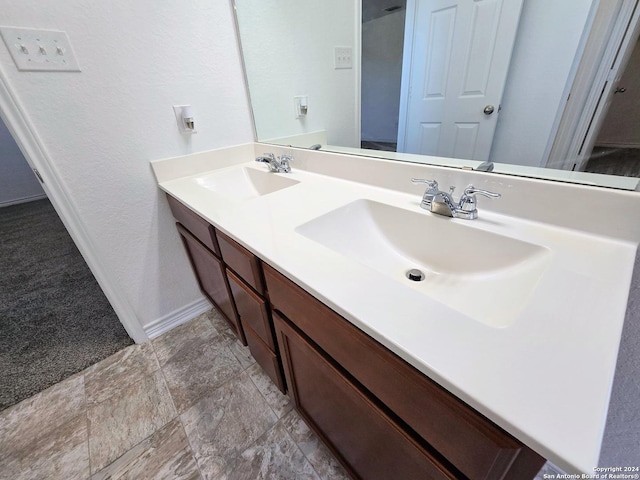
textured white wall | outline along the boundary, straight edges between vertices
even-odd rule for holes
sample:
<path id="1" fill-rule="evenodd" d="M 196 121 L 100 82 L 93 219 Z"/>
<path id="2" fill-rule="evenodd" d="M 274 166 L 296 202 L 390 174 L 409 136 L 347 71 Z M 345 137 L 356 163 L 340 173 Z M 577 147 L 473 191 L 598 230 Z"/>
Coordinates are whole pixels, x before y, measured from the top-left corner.
<path id="1" fill-rule="evenodd" d="M 397 137 L 403 54 L 405 9 L 362 24 L 362 32 L 362 139 L 396 143 Z"/>
<path id="2" fill-rule="evenodd" d="M 334 70 L 334 47 L 353 47 L 355 56 L 359 50 L 356 29 L 357 2 L 340 0 L 280 0 L 276 1 L 254 0 L 237 0 L 237 9 L 252 102 L 254 110 L 258 139 L 266 140 L 322 130 L 327 130 L 327 143 L 358 148 L 360 134 L 357 130 L 357 110 L 359 106 L 357 95 L 359 57 L 354 57 L 354 69 Z M 293 96 L 308 95 L 309 110 L 307 117 L 295 119 Z"/>
<path id="3" fill-rule="evenodd" d="M 522 13 L 502 102 L 503 109 L 500 113 L 490 156 L 494 162 L 542 167 L 546 161 L 545 153 L 559 110 L 564 104 L 563 96 L 582 35 L 594 0 L 524 0 Z"/>
<path id="4" fill-rule="evenodd" d="M 150 0 L 96 2 L 88 0 L 69 0 L 44 4 L 36 0 L 0 0 L 0 23 L 7 25 L 65 30 L 68 34 L 82 69 L 81 73 L 17 72 L 4 45 L 0 45 L 0 67 L 47 150 L 100 257 L 109 268 L 109 278 L 123 292 L 135 311 L 139 322 L 144 326 L 201 298 L 172 221 L 166 202 L 157 187 L 149 164 L 150 160 L 253 141 L 253 134 L 230 5 L 227 1 L 158 2 Z M 172 105 L 192 103 L 198 134 L 185 137 L 177 131 Z"/>
<path id="5" fill-rule="evenodd" d="M 44 192 L 35 176 L 3 121 L 0 118 L 0 207 L 19 203 L 44 196 Z"/>

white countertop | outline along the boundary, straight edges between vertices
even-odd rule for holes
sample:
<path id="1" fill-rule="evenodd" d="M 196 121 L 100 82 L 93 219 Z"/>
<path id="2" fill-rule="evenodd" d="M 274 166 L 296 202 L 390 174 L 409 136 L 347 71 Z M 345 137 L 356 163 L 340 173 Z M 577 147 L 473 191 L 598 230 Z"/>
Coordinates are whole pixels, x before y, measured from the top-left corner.
<path id="1" fill-rule="evenodd" d="M 233 238 L 398 355 L 548 459 L 567 470 L 591 473 L 598 462 L 637 244 L 628 238 L 636 236 L 636 230 L 615 238 L 490 211 L 488 201 L 479 204 L 480 216 L 477 220 L 441 219 L 452 222 L 473 222 L 473 228 L 483 229 L 546 247 L 552 252 L 547 269 L 521 312 L 504 327 L 490 326 L 451 308 L 359 262 L 346 257 L 296 232 L 296 227 L 354 201 L 367 199 L 426 215 L 434 215 L 419 208 L 420 195 L 347 180 L 302 169 L 311 162 L 325 158 L 313 152 L 288 174 L 280 174 L 299 181 L 296 185 L 259 197 L 238 202 L 205 188 L 196 180 L 219 168 L 244 168 L 266 170 L 266 166 L 252 161 L 253 146 L 243 146 L 224 154 L 194 155 L 190 160 L 172 159 L 152 162 L 161 188 Z M 491 301 L 499 303 L 502 292 L 496 291 Z M 518 179 L 509 188 L 518 188 L 526 180 Z M 424 177 L 433 172 L 424 166 L 411 166 L 415 169 L 426 168 Z M 469 245 L 474 248 L 482 255 L 482 245 Z M 507 194 L 500 201 L 510 201 Z"/>

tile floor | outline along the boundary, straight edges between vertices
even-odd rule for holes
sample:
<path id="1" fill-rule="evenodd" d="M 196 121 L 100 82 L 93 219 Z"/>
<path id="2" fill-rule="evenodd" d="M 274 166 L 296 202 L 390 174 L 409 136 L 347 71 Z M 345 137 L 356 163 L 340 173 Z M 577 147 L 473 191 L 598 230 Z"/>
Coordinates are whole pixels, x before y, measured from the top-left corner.
<path id="1" fill-rule="evenodd" d="M 261 370 L 249 353 L 238 341 L 217 312 L 210 311 L 146 344 L 130 346 L 103 361 L 0 413 L 0 479 L 102 479 L 320 479 L 324 480 L 347 479 L 348 475 L 327 449 L 294 411 L 287 396 L 281 394 Z"/>

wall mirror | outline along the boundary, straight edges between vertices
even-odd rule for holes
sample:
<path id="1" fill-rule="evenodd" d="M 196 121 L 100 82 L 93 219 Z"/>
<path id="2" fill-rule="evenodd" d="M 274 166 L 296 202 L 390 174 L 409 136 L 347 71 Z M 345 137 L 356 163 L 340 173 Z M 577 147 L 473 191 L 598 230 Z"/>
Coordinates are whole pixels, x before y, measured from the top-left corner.
<path id="1" fill-rule="evenodd" d="M 496 173 L 527 176 L 640 191 L 640 87 L 640 48 L 634 49 L 639 34 L 637 0 L 417 0 L 233 0 L 258 141 L 277 144 L 463 168 L 490 169 Z"/>

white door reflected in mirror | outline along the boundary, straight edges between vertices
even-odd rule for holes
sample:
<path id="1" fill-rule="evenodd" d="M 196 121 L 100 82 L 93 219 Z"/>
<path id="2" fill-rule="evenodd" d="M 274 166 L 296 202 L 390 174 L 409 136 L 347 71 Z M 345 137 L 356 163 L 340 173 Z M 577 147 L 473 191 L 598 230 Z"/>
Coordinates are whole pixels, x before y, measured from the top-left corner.
<path id="1" fill-rule="evenodd" d="M 405 27 L 405 41 L 397 151 L 408 153 L 488 161 L 498 116 L 492 104 L 500 105 L 520 16 L 522 0 L 469 2 L 461 0 L 408 0 Z"/>

